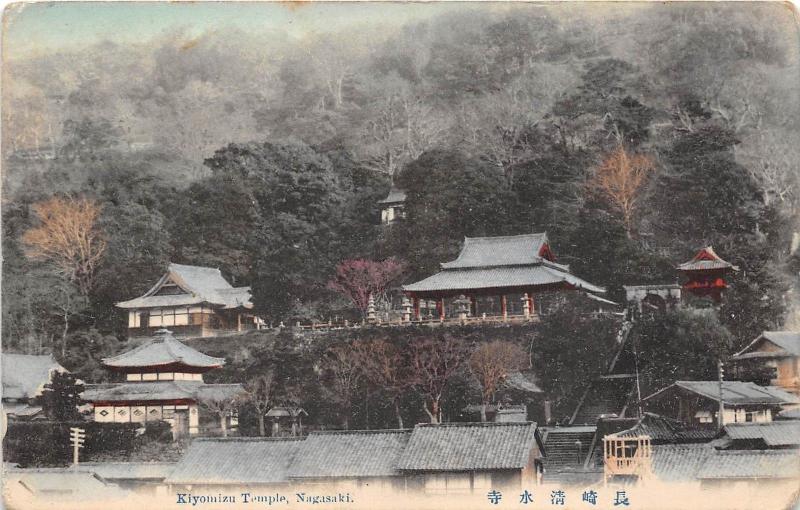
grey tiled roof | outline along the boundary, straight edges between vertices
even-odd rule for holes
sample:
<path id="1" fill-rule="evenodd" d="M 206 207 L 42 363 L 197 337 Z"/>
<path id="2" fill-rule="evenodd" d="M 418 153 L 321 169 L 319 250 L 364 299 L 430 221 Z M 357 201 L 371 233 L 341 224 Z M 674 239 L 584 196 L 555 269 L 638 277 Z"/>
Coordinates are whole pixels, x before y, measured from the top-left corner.
<path id="1" fill-rule="evenodd" d="M 113 357 L 104 358 L 102 362 L 107 366 L 120 368 L 127 367 L 149 367 L 179 363 L 190 367 L 205 368 L 219 367 L 225 364 L 225 359 L 212 357 L 202 353 L 182 343 L 174 338 L 171 333 L 163 333 L 133 349 Z"/>
<path id="2" fill-rule="evenodd" d="M 116 306 L 123 308 L 147 308 L 173 306 L 182 306 L 196 304 L 207 303 L 225 308 L 252 308 L 250 287 L 233 287 L 223 278 L 219 269 L 196 266 L 183 265 L 174 263 L 169 265 L 168 270 L 154 286 L 141 297 L 117 303 Z M 183 290 L 184 294 L 164 295 L 155 295 L 162 285 L 169 281 L 174 282 Z"/>
<path id="3" fill-rule="evenodd" d="M 219 400 L 234 397 L 243 391 L 240 384 L 206 384 L 200 381 L 159 381 L 157 382 L 136 382 L 90 386 L 85 390 L 82 398 L 88 402 L 107 401 L 125 402 L 129 401 L 168 400 Z"/>
<path id="4" fill-rule="evenodd" d="M 776 421 L 778 422 L 758 423 L 742 423 L 725 425 L 724 430 L 725 434 L 732 440 L 762 440 L 767 446 L 776 447 L 796 445 L 800 445 L 800 422 L 796 421 Z"/>
<path id="5" fill-rule="evenodd" d="M 708 246 L 697 253 L 691 260 L 679 265 L 677 269 L 686 271 L 699 270 L 726 269 L 732 269 L 735 271 L 739 271 L 738 267 L 724 260 L 716 254 L 712 247 Z"/>
<path id="6" fill-rule="evenodd" d="M 193 440 L 187 452 L 164 483 L 170 484 L 203 485 L 218 485 L 279 484 L 288 482 L 288 468 L 302 440 L 293 438 L 289 439 L 253 438 L 198 438 Z"/>
<path id="7" fill-rule="evenodd" d="M 401 454 L 409 439 L 411 430 L 377 430 L 375 431 L 357 431 L 313 432 L 299 445 L 297 453 L 289 469 L 289 477 L 300 479 L 330 478 L 334 477 L 347 478 L 380 477 L 398 475 L 397 463 Z"/>
<path id="8" fill-rule="evenodd" d="M 800 332 L 792 331 L 764 331 L 763 333 L 735 355 L 733 359 L 746 359 L 750 357 L 793 356 L 800 356 Z M 779 347 L 782 351 L 772 352 L 759 352 L 752 348 L 756 345 L 761 343 L 766 340 Z"/>
<path id="9" fill-rule="evenodd" d="M 426 424 L 417 425 L 413 430 L 409 442 L 398 463 L 398 469 L 402 471 L 456 471 L 479 470 L 520 469 L 528 464 L 532 450 L 538 448 L 536 423 L 531 422 L 508 423 L 467 423 L 432 425 Z"/>
<path id="10" fill-rule="evenodd" d="M 695 480 L 698 471 L 704 462 L 715 453 L 714 448 L 708 444 L 665 444 L 665 445 L 652 445 L 652 467 L 654 475 L 664 481 L 674 482 L 689 481 Z"/>
<path id="11" fill-rule="evenodd" d="M 63 372 L 67 371 L 61 366 L 49 355 L 32 355 L 4 353 L 0 357 L 2 361 L 2 398 L 32 398 L 39 394 L 43 388 L 50 380 L 50 372 L 54 370 Z"/>
<path id="12" fill-rule="evenodd" d="M 697 478 L 702 479 L 757 479 L 762 478 L 773 479 L 800 478 L 800 457 L 795 450 L 737 450 L 733 451 L 717 451 L 705 461 L 698 471 Z"/>
<path id="13" fill-rule="evenodd" d="M 447 270 L 442 271 L 418 282 L 404 286 L 403 290 L 413 292 L 438 291 L 451 291 L 511 287 L 529 287 L 564 283 L 593 292 L 606 292 L 603 288 L 587 282 L 565 271 L 541 264 L 539 265 Z"/>
<path id="14" fill-rule="evenodd" d="M 545 233 L 510 236 L 465 238 L 459 257 L 453 261 L 440 264 L 443 269 L 470 268 L 500 266 L 537 264 L 543 260 L 539 254 L 542 247 L 548 241 Z"/>
<path id="15" fill-rule="evenodd" d="M 652 413 L 646 412 L 632 428 L 618 432 L 610 435 L 616 437 L 626 437 L 649 436 L 653 444 L 668 443 L 688 443 L 702 441 L 710 441 L 716 434 L 716 430 L 712 429 L 701 429 L 688 427 L 678 420 L 668 418 Z"/>
<path id="16" fill-rule="evenodd" d="M 392 187 L 388 195 L 377 203 L 382 204 L 390 204 L 401 203 L 406 200 L 406 195 L 405 191 Z"/>
<path id="17" fill-rule="evenodd" d="M 775 405 L 791 403 L 800 403 L 800 398 L 779 388 L 759 386 L 752 382 L 732 381 L 723 381 L 722 399 L 725 404 L 738 405 L 756 404 L 767 405 Z M 715 401 L 719 401 L 719 389 L 717 381 L 677 381 L 671 386 L 663 389 L 643 399 L 645 401 L 655 397 L 674 387 L 678 387 Z"/>

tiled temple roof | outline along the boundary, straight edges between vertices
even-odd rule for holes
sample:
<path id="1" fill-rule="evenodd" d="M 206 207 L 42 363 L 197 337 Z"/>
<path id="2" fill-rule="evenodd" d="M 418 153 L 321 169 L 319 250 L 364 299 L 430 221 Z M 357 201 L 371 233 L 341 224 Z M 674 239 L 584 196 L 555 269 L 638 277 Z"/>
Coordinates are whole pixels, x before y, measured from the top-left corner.
<path id="1" fill-rule="evenodd" d="M 154 367 L 162 365 L 179 364 L 191 367 L 202 368 L 211 368 L 220 367 L 225 364 L 225 359 L 212 357 L 202 353 L 182 343 L 173 337 L 169 331 L 161 330 L 154 338 L 131 350 L 115 356 L 102 359 L 103 364 L 109 367 L 120 368 L 147 367 Z"/>
<path id="2" fill-rule="evenodd" d="M 690 271 L 722 269 L 731 269 L 738 272 L 738 267 L 724 260 L 716 254 L 712 247 L 708 246 L 699 251 L 692 259 L 679 265 L 677 269 L 684 271 Z"/>
<path id="3" fill-rule="evenodd" d="M 271 438 L 240 438 L 197 438 L 193 440 L 187 452 L 164 482 L 168 484 L 199 485 L 236 485 L 259 484 L 279 484 L 288 482 L 288 469 L 302 440 L 298 438 L 275 439 Z"/>
<path id="4" fill-rule="evenodd" d="M 147 308 L 173 306 L 182 306 L 205 303 L 226 308 L 252 308 L 250 287 L 233 287 L 223 278 L 219 269 L 205 267 L 176 264 L 169 264 L 168 270 L 154 286 L 143 296 L 115 304 L 121 308 Z M 155 295 L 166 283 L 174 283 L 184 292 L 177 294 Z"/>
<path id="5" fill-rule="evenodd" d="M 465 291 L 480 289 L 569 285 L 576 288 L 602 293 L 606 290 L 587 282 L 570 273 L 568 266 L 552 262 L 552 254 L 548 248 L 546 233 L 513 236 L 466 238 L 458 259 L 441 264 L 442 271 L 420 281 L 404 286 L 402 290 L 410 292 Z"/>
<path id="6" fill-rule="evenodd" d="M 289 470 L 289 477 L 295 479 L 380 477 L 398 475 L 397 464 L 411 434 L 411 430 L 372 430 L 362 431 L 312 432 L 298 448 L 297 454 Z"/>
<path id="7" fill-rule="evenodd" d="M 432 425 L 426 424 L 417 425 L 413 430 L 409 442 L 398 463 L 398 469 L 402 471 L 458 471 L 481 470 L 520 469 L 528 465 L 532 449 L 540 446 L 536 423 L 530 422 L 508 422 L 504 423 L 459 423 Z"/>
<path id="8" fill-rule="evenodd" d="M 104 384 L 87 387 L 82 397 L 85 401 L 94 402 L 121 402 L 144 401 L 180 400 L 192 400 L 196 401 L 211 400 L 220 400 L 234 397 L 243 391 L 241 384 L 207 384 L 200 381 L 156 381 L 152 382 L 135 382 L 115 384 Z"/>

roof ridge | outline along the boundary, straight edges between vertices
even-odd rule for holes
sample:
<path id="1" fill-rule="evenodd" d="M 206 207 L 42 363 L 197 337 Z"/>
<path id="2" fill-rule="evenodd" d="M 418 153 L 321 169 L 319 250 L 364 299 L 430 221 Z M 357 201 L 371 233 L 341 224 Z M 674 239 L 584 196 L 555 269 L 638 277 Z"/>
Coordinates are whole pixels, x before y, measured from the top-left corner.
<path id="1" fill-rule="evenodd" d="M 295 442 L 304 441 L 307 437 L 196 437 L 191 442 L 267 442 Z"/>
<path id="2" fill-rule="evenodd" d="M 412 432 L 414 429 L 366 429 L 362 430 L 318 430 L 309 432 L 309 436 L 314 435 L 363 435 L 394 434 L 403 434 Z"/>
<path id="3" fill-rule="evenodd" d="M 546 235 L 546 231 L 545 232 L 522 234 L 509 235 L 501 236 L 485 236 L 471 237 L 465 236 L 465 240 L 487 240 L 506 239 L 527 237 L 542 236 Z"/>
<path id="4" fill-rule="evenodd" d="M 518 426 L 516 427 L 525 426 L 536 426 L 538 423 L 531 421 L 521 421 L 519 422 L 459 422 L 437 423 L 419 423 L 415 425 L 415 428 L 452 428 L 461 427 L 465 428 L 470 427 L 503 427 Z"/>

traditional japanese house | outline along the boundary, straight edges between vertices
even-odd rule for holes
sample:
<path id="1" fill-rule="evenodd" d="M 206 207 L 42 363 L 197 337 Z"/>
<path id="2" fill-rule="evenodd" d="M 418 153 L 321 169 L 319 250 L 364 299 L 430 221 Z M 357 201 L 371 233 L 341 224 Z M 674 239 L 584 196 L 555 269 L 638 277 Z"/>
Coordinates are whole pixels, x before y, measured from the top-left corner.
<path id="1" fill-rule="evenodd" d="M 728 286 L 727 279 L 730 273 L 738 271 L 738 267 L 724 260 L 716 254 L 712 247 L 708 246 L 702 249 L 690 260 L 681 264 L 677 268 L 684 278 L 682 285 L 683 290 L 696 296 L 709 297 L 716 301 L 720 301 L 722 293 Z"/>
<path id="2" fill-rule="evenodd" d="M 250 312 L 253 306 L 249 287 L 232 287 L 222 276 L 219 269 L 175 264 L 170 264 L 167 271 L 152 288 L 140 297 L 115 304 L 128 312 L 128 332 L 130 337 L 149 336 L 159 329 L 168 326 L 178 337 L 204 337 L 256 329 L 262 322 Z"/>
<path id="3" fill-rule="evenodd" d="M 34 402 L 36 397 L 40 396 L 46 384 L 50 383 L 54 372 L 67 372 L 64 368 L 55 361 L 51 355 L 34 355 L 3 353 L 0 357 L 2 361 L 2 403 L 3 411 L 9 419 L 33 419 L 41 414 L 42 408 Z"/>
<path id="4" fill-rule="evenodd" d="M 405 216 L 404 206 L 406 198 L 406 193 L 398 188 L 392 187 L 387 197 L 378 202 L 381 207 L 381 222 L 385 225 L 391 224 L 404 218 Z"/>
<path id="5" fill-rule="evenodd" d="M 299 438 L 252 438 L 236 437 L 234 438 L 200 438 L 193 440 L 188 450 L 164 482 L 170 486 L 171 493 L 177 490 L 211 490 L 218 491 L 285 487 L 289 485 L 288 470 L 300 444 L 303 440 Z"/>
<path id="6" fill-rule="evenodd" d="M 712 428 L 717 426 L 717 419 L 719 412 L 720 386 L 718 381 L 679 381 L 641 400 L 644 406 L 649 411 L 681 421 L 690 426 Z M 723 423 L 770 422 L 775 414 L 786 405 L 795 405 L 800 403 L 800 398 L 777 387 L 762 387 L 751 382 L 731 381 L 722 381 Z"/>
<path id="7" fill-rule="evenodd" d="M 738 378 L 754 379 L 758 382 L 777 386 L 795 394 L 800 394 L 800 332 L 792 331 L 765 331 L 743 349 L 733 356 L 732 360 L 736 365 L 736 371 Z"/>
<path id="8" fill-rule="evenodd" d="M 604 289 L 587 282 L 570 273 L 569 266 L 555 263 L 555 256 L 549 245 L 546 233 L 513 236 L 466 238 L 458 258 L 450 262 L 442 263 L 440 272 L 418 282 L 404 286 L 403 290 L 413 301 L 413 315 L 416 321 L 421 319 L 420 301 L 432 301 L 436 303 L 436 319 L 443 320 L 447 317 L 483 316 L 499 316 L 503 318 L 514 315 L 526 318 L 534 316 L 541 308 L 536 299 L 537 294 L 565 290 L 581 290 L 604 294 Z"/>
<path id="9" fill-rule="evenodd" d="M 198 404 L 204 401 L 220 402 L 233 399 L 243 391 L 240 384 L 206 384 L 203 380 L 204 373 L 224 365 L 224 359 L 211 357 L 197 351 L 176 340 L 169 330 L 159 330 L 154 338 L 127 352 L 101 360 L 107 369 L 124 375 L 127 381 L 122 383 L 88 386 L 82 398 L 93 404 L 94 420 L 100 422 L 140 422 L 163 420 L 171 423 L 175 437 L 188 434 L 199 434 L 201 425 Z M 231 420 L 227 416 L 226 425 Z"/>
<path id="10" fill-rule="evenodd" d="M 780 449 L 800 449 L 800 422 L 790 420 L 765 423 L 738 423 L 725 425 L 715 441 L 717 449 L 734 450 L 757 450 Z"/>
<path id="11" fill-rule="evenodd" d="M 516 489 L 538 483 L 544 449 L 536 422 L 516 423 L 472 423 L 420 424 L 415 427 L 398 463 L 398 470 L 405 474 L 408 489 L 443 495 L 485 492 L 491 489 L 503 488 Z"/>
<path id="12" fill-rule="evenodd" d="M 367 430 L 363 431 L 322 431 L 310 433 L 300 445 L 287 473 L 290 479 L 301 484 L 325 484 L 341 490 L 349 489 L 372 490 L 400 490 L 404 488 L 403 477 L 397 467 L 399 459 L 407 444 L 411 434 L 411 430 Z"/>

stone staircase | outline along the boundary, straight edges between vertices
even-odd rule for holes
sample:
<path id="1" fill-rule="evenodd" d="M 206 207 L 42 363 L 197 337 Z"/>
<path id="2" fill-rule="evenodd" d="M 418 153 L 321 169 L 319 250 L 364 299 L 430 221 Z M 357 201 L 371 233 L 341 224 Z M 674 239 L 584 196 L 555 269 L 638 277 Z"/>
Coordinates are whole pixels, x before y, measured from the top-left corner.
<path id="1" fill-rule="evenodd" d="M 599 379 L 593 383 L 571 421 L 571 425 L 594 425 L 600 416 L 609 416 L 613 415 L 620 416 L 627 403 L 628 396 L 634 388 L 635 378 L 620 378 L 618 379 Z"/>
<path id="2" fill-rule="evenodd" d="M 589 452 L 597 427 L 564 427 L 560 428 L 548 429 L 544 444 L 546 456 L 544 462 L 545 470 L 557 471 L 568 467 L 581 468 Z"/>

